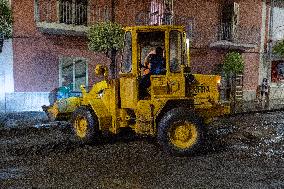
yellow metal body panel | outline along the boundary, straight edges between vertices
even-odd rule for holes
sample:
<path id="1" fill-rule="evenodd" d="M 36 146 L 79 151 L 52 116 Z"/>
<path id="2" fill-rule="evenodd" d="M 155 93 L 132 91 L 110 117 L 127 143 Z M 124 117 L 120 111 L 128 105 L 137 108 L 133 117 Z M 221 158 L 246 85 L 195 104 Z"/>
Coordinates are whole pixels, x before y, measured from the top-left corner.
<path id="1" fill-rule="evenodd" d="M 57 118 L 59 113 L 60 113 L 58 107 L 58 103 L 56 102 L 51 106 L 47 109 L 47 113 L 48 112 L 50 119 L 51 117 L 55 119 Z"/>
<path id="2" fill-rule="evenodd" d="M 191 86 L 190 93 L 194 94 L 194 101 L 196 108 L 202 108 L 211 107 L 215 104 L 218 104 L 219 102 L 219 97 L 220 97 L 218 89 L 218 81 L 220 81 L 220 76 L 212 75 L 206 75 L 198 74 L 194 74 L 194 75 L 196 82 Z"/>
<path id="3" fill-rule="evenodd" d="M 135 110 L 136 118 L 136 122 L 135 129 L 134 129 L 136 133 L 143 134 L 154 133 L 153 122 L 154 124 L 154 107 L 149 100 L 140 100 L 137 105 L 137 107 Z"/>
<path id="4" fill-rule="evenodd" d="M 228 105 L 224 105 L 216 104 L 214 105 L 206 108 L 202 107 L 200 108 L 196 108 L 195 110 L 198 115 L 204 119 L 205 123 L 207 123 L 207 124 L 211 122 L 213 118 L 218 117 L 225 115 L 231 114 L 230 113 L 230 106 Z"/>
<path id="5" fill-rule="evenodd" d="M 61 113 L 68 113 L 73 112 L 79 105 L 80 107 L 81 99 L 80 97 L 68 97 L 70 98 L 61 99 L 56 102 L 57 103 L 58 111 Z"/>
<path id="6" fill-rule="evenodd" d="M 65 115 L 72 113 L 75 109 L 81 105 L 81 98 L 79 97 L 70 97 L 68 98 L 60 99 L 56 101 L 53 105 L 48 107 L 47 109 L 47 113 L 49 114 L 50 119 L 56 119 L 60 117 L 60 115 L 66 114 Z"/>
<path id="7" fill-rule="evenodd" d="M 167 100 L 160 100 L 162 99 L 157 100 L 153 99 L 155 100 L 142 100 L 138 101 L 137 106 L 135 110 L 136 118 L 136 123 L 134 129 L 136 133 L 143 134 L 155 135 L 157 130 L 156 127 L 157 126 L 155 120 L 157 116 L 164 106 L 165 105 Z"/>
<path id="8" fill-rule="evenodd" d="M 116 133 L 115 134 L 119 132 L 120 125 L 120 121 L 119 115 L 120 117 L 120 112 L 118 107 L 119 103 L 119 91 L 120 83 L 118 79 L 110 81 L 110 88 L 106 89 L 109 91 L 106 91 L 109 96 L 109 98 L 108 96 L 109 101 L 104 101 L 112 117 L 112 123 L 110 128 L 109 129 L 112 133 Z M 104 98 L 105 97 L 101 98 L 104 99 Z"/>
<path id="9" fill-rule="evenodd" d="M 121 108 L 132 108 L 134 109 L 136 107 L 138 99 L 138 82 L 136 78 L 131 75 L 129 76 L 131 77 L 121 77 L 120 80 L 120 92 L 121 104 Z"/>
<path id="10" fill-rule="evenodd" d="M 105 105 L 105 104 L 102 99 L 96 98 L 95 99 L 89 100 L 85 99 L 83 105 L 90 105 L 98 119 L 99 125 L 99 129 L 103 131 L 108 131 L 109 128 L 112 124 L 112 116 Z"/>
<path id="11" fill-rule="evenodd" d="M 93 85 L 89 92 L 88 91 L 89 96 L 92 96 L 96 98 L 97 97 L 99 92 L 107 88 L 108 88 L 108 84 L 107 81 L 103 80 L 103 81 L 97 83 Z M 81 86 L 81 88 L 83 96 L 86 96 L 87 91 L 86 91 L 84 86 Z"/>
<path id="12" fill-rule="evenodd" d="M 91 92 L 92 93 L 97 93 L 102 90 L 108 87 L 108 85 L 106 81 L 104 79 L 103 81 L 97 83 L 92 87 Z"/>
<path id="13" fill-rule="evenodd" d="M 119 81 L 117 80 L 111 80 L 106 86 L 103 82 L 99 85 L 94 85 L 97 87 L 96 90 L 92 90 L 88 93 L 84 90 L 83 95 L 82 105 L 90 105 L 95 113 L 98 119 L 100 127 L 101 130 L 105 131 L 109 131 L 113 133 L 117 133 L 119 128 L 119 123 L 117 120 L 118 116 L 120 113 L 118 107 L 118 93 Z M 103 90 L 103 92 L 100 96 L 97 92 L 102 91 L 100 90 Z"/>
<path id="14" fill-rule="evenodd" d="M 151 96 L 154 98 L 180 98 L 185 97 L 185 79 L 183 75 L 181 74 L 173 74 L 168 76 L 160 75 L 151 76 Z"/>

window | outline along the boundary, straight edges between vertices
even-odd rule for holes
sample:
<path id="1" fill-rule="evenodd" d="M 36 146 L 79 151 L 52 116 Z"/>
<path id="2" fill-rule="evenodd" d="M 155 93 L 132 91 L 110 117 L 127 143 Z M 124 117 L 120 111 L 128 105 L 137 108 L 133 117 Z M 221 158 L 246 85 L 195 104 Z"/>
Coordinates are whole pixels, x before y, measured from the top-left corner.
<path id="1" fill-rule="evenodd" d="M 238 24 L 239 20 L 239 4 L 235 2 L 231 1 L 226 1 L 226 3 L 224 3 L 222 8 L 221 23 L 221 40 L 225 40 L 232 41 L 234 38 L 235 37 Z"/>
<path id="2" fill-rule="evenodd" d="M 284 81 L 284 60 L 280 60 L 278 61 L 272 61 L 271 68 L 271 82 L 275 82 L 276 83 L 282 81 Z"/>
<path id="3" fill-rule="evenodd" d="M 157 25 L 168 24 L 172 24 L 173 14 L 173 0 L 152 0 L 150 4 L 150 25 Z"/>
<path id="4" fill-rule="evenodd" d="M 61 23 L 79 25 L 87 25 L 87 0 L 60 0 L 58 1 L 59 7 L 59 22 Z"/>
<path id="5" fill-rule="evenodd" d="M 75 92 L 79 92 L 81 91 L 80 87 L 83 83 L 83 85 L 88 86 L 88 79 L 87 64 L 85 59 L 83 58 L 77 58 L 65 57 L 60 59 L 60 86 L 66 86 L 70 87 L 71 90 Z"/>
<path id="6" fill-rule="evenodd" d="M 273 20 L 272 27 L 273 25 L 272 32 L 272 36 L 275 41 L 280 40 L 284 38 L 284 9 L 284 5 L 281 6 L 283 7 L 273 7 Z"/>
<path id="7" fill-rule="evenodd" d="M 123 59 L 121 65 L 121 72 L 123 73 L 127 73 L 131 72 L 132 68 L 132 39 L 131 32 L 126 32 L 125 37 L 123 53 Z"/>
<path id="8" fill-rule="evenodd" d="M 184 51 L 183 53 L 184 46 L 183 44 L 182 33 L 178 31 L 171 31 L 170 34 L 170 71 L 173 72 L 180 72 L 181 70 L 181 65 L 183 62 L 183 57 Z"/>
<path id="9" fill-rule="evenodd" d="M 155 49 L 158 47 L 162 47 L 160 48 L 164 49 L 165 43 L 165 32 L 157 32 L 151 31 L 153 32 L 139 32 L 138 37 L 137 35 L 139 47 L 137 48 L 139 49 L 138 58 L 139 63 L 145 66 L 145 62 L 146 63 L 148 59 L 147 57 L 151 54 L 155 54 Z"/>

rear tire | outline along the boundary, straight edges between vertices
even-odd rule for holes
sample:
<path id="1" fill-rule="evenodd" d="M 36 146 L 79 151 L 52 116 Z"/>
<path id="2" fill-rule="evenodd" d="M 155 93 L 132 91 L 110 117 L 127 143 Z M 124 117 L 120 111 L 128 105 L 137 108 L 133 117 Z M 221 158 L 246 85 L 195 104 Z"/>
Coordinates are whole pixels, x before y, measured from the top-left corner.
<path id="1" fill-rule="evenodd" d="M 72 129 L 74 136 L 75 134 L 76 139 L 85 144 L 94 142 L 95 137 L 98 137 L 98 133 L 99 127 L 98 122 L 96 117 L 90 109 L 84 106 L 80 106 L 82 107 L 78 107 L 73 113 L 72 118 Z"/>
<path id="2" fill-rule="evenodd" d="M 172 154 L 177 155 L 192 155 L 196 153 L 200 148 L 203 141 L 204 135 L 204 130 L 203 126 L 202 121 L 192 110 L 185 108 L 174 108 L 166 113 L 162 118 L 158 125 L 158 132 L 157 136 L 159 144 L 163 147 L 164 150 Z"/>

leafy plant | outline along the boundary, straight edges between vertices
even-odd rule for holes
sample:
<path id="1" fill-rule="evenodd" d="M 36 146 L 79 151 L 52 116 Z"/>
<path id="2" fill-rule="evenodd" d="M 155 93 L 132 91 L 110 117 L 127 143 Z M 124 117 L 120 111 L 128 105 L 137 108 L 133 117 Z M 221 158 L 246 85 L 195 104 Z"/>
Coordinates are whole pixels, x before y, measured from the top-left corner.
<path id="1" fill-rule="evenodd" d="M 107 21 L 108 22 L 103 22 L 97 23 L 90 27 L 88 31 L 88 37 L 89 41 L 88 45 L 90 50 L 97 52 L 101 52 L 108 53 L 112 50 L 119 50 L 123 48 L 123 42 L 124 30 L 123 30 L 121 25 L 118 24 L 113 22 Z"/>
<path id="2" fill-rule="evenodd" d="M 123 41 L 124 31 L 121 25 L 113 22 L 107 21 L 108 22 L 103 22 L 97 23 L 90 27 L 88 31 L 88 37 L 89 41 L 88 45 L 90 50 L 97 52 L 101 52 L 105 53 L 107 57 L 111 59 L 110 69 L 112 78 L 115 78 L 116 72 L 115 74 L 116 67 L 115 63 L 116 55 L 117 51 L 123 48 Z"/>
<path id="3" fill-rule="evenodd" d="M 244 68 L 244 61 L 240 53 L 236 52 L 230 52 L 228 53 L 227 53 L 224 60 L 223 69 L 224 72 L 227 76 L 231 74 L 238 74 L 243 72 Z"/>
<path id="4" fill-rule="evenodd" d="M 12 12 L 10 8 L 7 0 L 0 0 L 0 33 L 2 33 L 3 34 L 5 38 L 11 38 L 12 36 Z"/>
<path id="5" fill-rule="evenodd" d="M 276 44 L 273 48 L 273 53 L 280 55 L 282 57 L 284 57 L 284 39 L 281 40 L 276 43 Z"/>

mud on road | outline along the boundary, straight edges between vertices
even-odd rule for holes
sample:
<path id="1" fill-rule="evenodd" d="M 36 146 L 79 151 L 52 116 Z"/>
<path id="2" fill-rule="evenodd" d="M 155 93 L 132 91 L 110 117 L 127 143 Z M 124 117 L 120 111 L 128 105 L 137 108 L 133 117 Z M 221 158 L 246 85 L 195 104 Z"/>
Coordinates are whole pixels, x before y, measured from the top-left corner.
<path id="1" fill-rule="evenodd" d="M 21 122 L 24 126 L 0 129 L 0 188 L 124 188 L 255 188 L 284 188 L 284 112 L 270 112 L 272 113 L 240 115 L 228 118 L 223 118 L 212 123 L 209 130 L 210 141 L 200 153 L 193 157 L 175 157 L 164 153 L 152 138 L 138 138 L 127 132 L 115 138 L 106 138 L 98 143 L 90 145 L 82 145 L 74 141 L 68 130 L 61 126 L 57 127 L 45 128 L 26 127 L 27 123 Z M 32 124 L 40 124 L 34 122 Z"/>

